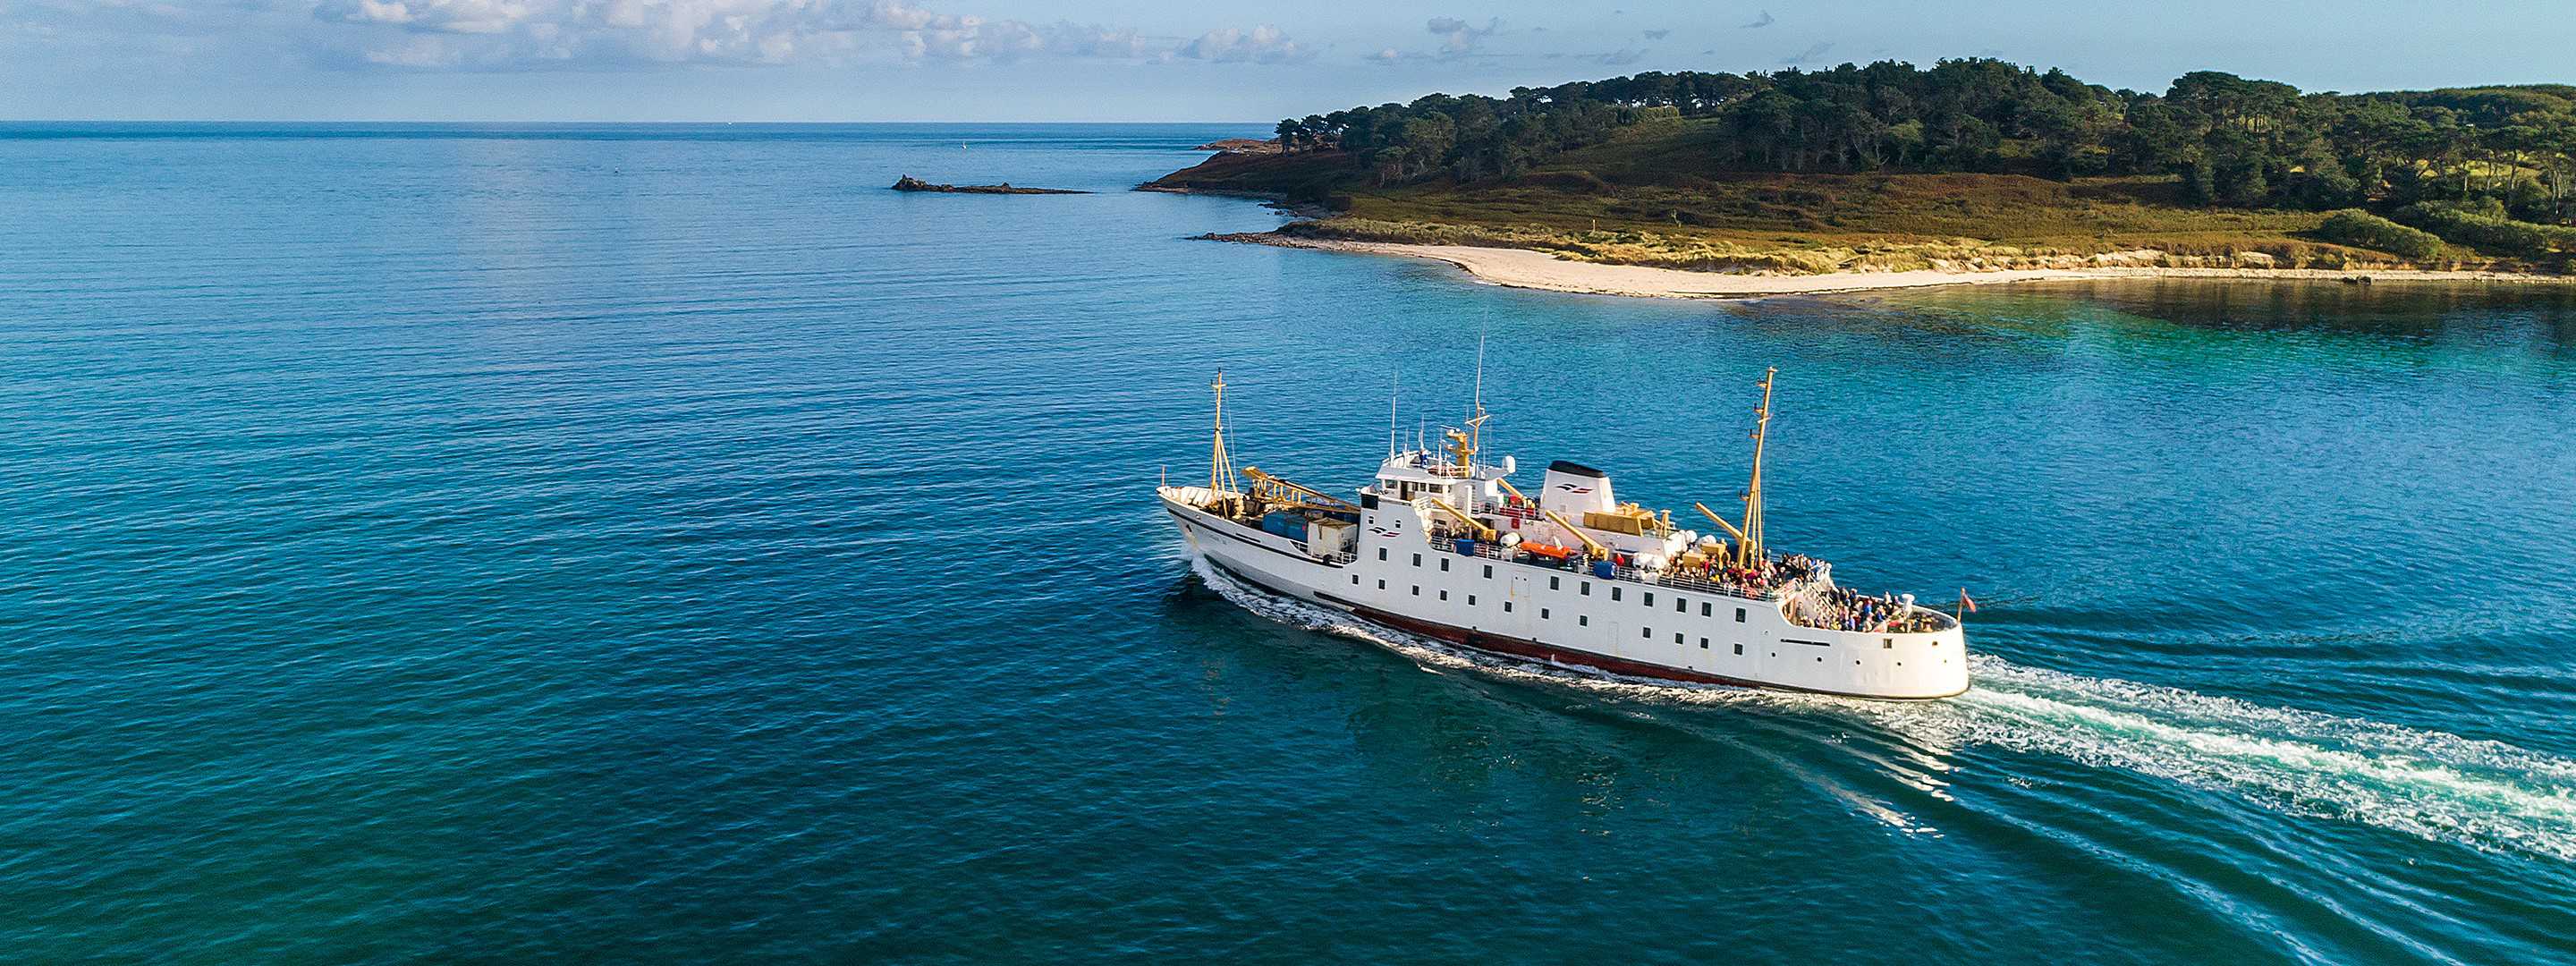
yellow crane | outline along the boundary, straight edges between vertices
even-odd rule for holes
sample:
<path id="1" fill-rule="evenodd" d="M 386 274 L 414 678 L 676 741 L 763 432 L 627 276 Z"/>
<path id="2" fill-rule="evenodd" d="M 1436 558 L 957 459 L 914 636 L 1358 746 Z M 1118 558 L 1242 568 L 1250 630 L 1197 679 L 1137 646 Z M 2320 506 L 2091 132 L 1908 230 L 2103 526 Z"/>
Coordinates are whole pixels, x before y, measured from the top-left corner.
<path id="1" fill-rule="evenodd" d="M 1477 539 L 1489 542 L 1499 541 L 1499 536 L 1496 531 L 1480 522 L 1438 497 L 1424 497 L 1426 501 L 1435 508 L 1468 528 L 1477 535 Z"/>
<path id="2" fill-rule="evenodd" d="M 1346 512 L 1357 512 L 1358 508 L 1348 502 L 1262 471 L 1255 467 L 1246 466 L 1241 472 L 1243 477 L 1252 481 L 1251 495 L 1256 501 L 1276 507 L 1295 509 L 1316 509 Z"/>
<path id="3" fill-rule="evenodd" d="M 1701 503 L 1694 503 L 1694 507 L 1705 516 L 1724 530 L 1733 537 L 1740 548 L 1744 542 L 1743 532 L 1734 525 L 1728 522 Z"/>
<path id="4" fill-rule="evenodd" d="M 1610 549 L 1590 537 L 1580 528 L 1571 523 L 1554 511 L 1542 509 L 1541 513 L 1547 519 L 1564 529 L 1583 545 L 1588 553 L 1596 559 L 1608 559 L 1611 555 Z"/>

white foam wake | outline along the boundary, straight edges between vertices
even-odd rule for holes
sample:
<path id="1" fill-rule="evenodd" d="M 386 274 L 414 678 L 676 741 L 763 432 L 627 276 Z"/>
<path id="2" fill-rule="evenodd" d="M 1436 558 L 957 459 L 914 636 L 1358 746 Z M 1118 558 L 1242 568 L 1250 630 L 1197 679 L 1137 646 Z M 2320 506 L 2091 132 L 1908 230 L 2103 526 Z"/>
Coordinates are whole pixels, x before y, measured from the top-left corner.
<path id="1" fill-rule="evenodd" d="M 1363 622 L 1347 614 L 1268 595 L 1199 565 L 1205 582 L 1229 600 L 1272 620 L 1374 643 L 1432 668 L 1472 669 L 1484 675 L 1648 701 L 1826 713 L 1865 720 L 1924 750 L 1884 764 L 1910 784 L 1940 794 L 1943 751 L 1974 743 L 2150 775 L 2236 796 L 2267 809 L 2360 822 L 2435 840 L 2576 860 L 2576 760 L 2485 740 L 2205 695 L 2186 690 L 2023 667 L 1989 656 L 1972 657 L 1973 689 L 1961 697 L 1942 702 L 1896 703 L 1623 679 L 1587 669 L 1543 666 L 1483 655 Z M 1929 831 L 1885 802 L 1867 802 L 1860 810 L 1907 831 Z"/>

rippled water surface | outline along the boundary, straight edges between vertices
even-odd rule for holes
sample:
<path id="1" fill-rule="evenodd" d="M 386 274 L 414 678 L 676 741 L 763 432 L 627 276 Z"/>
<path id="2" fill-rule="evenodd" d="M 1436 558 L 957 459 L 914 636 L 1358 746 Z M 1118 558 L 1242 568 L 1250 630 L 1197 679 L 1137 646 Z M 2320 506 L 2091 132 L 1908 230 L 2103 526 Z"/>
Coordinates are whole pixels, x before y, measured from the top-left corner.
<path id="1" fill-rule="evenodd" d="M 0 127 L 0 930 L 12 960 L 1024 960 L 2535 962 L 2576 959 L 2576 298 L 2547 290 L 2132 283 L 1718 303 L 1630 301 L 1478 287 L 1437 265 L 1186 240 L 1279 222 L 1254 203 L 1126 192 L 1234 127 L 51 127 Z M 1207 376 L 1226 367 L 1241 460 L 1340 490 L 1362 482 L 1385 438 L 1388 381 L 1401 370 L 1405 433 L 1462 407 L 1481 330 L 1500 449 L 1608 467 L 1630 499 L 1723 505 L 1740 487 L 1751 381 L 1781 367 L 1768 485 L 1774 543 L 1832 558 L 1846 582 L 1942 598 L 1971 587 L 1978 687 L 1954 702 L 1903 705 L 1642 686 L 1496 664 L 1253 594 L 1195 570 L 1149 496 L 1156 476 L 1204 473 Z M 896 175 L 1097 190 L 1045 197 L 896 195 Z"/>

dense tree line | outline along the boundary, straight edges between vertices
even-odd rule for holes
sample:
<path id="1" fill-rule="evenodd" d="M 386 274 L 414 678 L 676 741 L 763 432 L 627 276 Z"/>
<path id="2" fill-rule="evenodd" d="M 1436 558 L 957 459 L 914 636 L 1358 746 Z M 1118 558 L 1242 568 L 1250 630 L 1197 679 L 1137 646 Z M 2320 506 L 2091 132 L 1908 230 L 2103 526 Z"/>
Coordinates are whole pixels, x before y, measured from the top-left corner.
<path id="1" fill-rule="evenodd" d="M 1654 73 L 1514 91 L 1507 97 L 1432 95 L 1410 103 L 1363 107 L 1279 122 L 1276 133 L 1290 151 L 1335 149 L 1352 154 L 1381 185 L 1444 177 L 1464 182 L 1521 175 L 1563 151 L 1603 142 L 1628 125 L 1669 117 L 1710 119 L 1706 161 L 1711 170 L 2017 172 L 2057 177 L 2152 174 L 2179 176 L 2185 202 L 2208 206 L 2328 209 L 2494 201 L 2516 220 L 2563 224 L 2576 214 L 2576 87 L 2553 85 L 2360 94 L 2304 93 L 2289 85 L 2214 72 L 2188 73 L 2160 96 L 2087 84 L 2053 68 L 2044 73 L 1991 59 L 1945 60 L 1926 70 L 1894 61 L 1772 73 Z"/>

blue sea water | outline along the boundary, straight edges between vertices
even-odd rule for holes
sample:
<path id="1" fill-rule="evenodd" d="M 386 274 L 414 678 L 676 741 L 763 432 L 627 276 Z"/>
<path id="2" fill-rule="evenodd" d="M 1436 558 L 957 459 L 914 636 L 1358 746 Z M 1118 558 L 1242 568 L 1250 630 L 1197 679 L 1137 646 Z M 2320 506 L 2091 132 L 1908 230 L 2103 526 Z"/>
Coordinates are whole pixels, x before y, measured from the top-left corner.
<path id="1" fill-rule="evenodd" d="M 1482 287 L 1439 265 L 1188 240 L 1280 222 L 1253 202 L 1127 192 L 1233 126 L 517 126 L 80 124 L 0 127 L 0 944 L 14 961 L 1023 961 L 2576 962 L 2576 299 L 2559 289 L 2112 282 L 1717 303 L 1609 299 Z M 1830 558 L 1845 581 L 1943 599 L 1970 587 L 1979 685 L 1954 702 L 1893 704 L 1639 686 L 1493 664 L 1256 596 L 1195 572 L 1149 494 L 1156 478 L 1204 473 L 1209 375 L 1226 368 L 1239 461 L 1338 489 L 1360 484 L 1384 443 L 1388 381 L 1402 372 L 1404 430 L 1458 416 L 1482 331 L 1493 442 L 1526 465 L 1565 456 L 1610 468 L 1629 499 L 1724 505 L 1741 486 L 1752 381 L 1781 368 L 1767 484 L 1774 543 Z M 884 190 L 899 175 L 1096 190 L 1043 197 L 905 195 Z"/>

